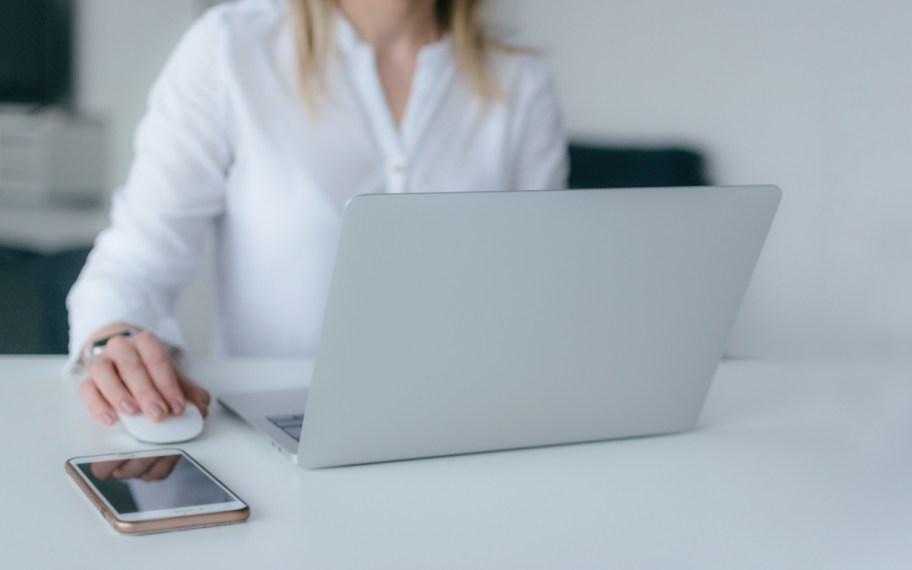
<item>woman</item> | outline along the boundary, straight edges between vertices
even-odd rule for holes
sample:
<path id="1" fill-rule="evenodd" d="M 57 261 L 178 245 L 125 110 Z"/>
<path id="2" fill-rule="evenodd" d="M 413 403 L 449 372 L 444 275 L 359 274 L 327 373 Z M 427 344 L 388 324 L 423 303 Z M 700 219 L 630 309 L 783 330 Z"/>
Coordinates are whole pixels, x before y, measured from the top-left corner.
<path id="1" fill-rule="evenodd" d="M 566 146 L 554 91 L 542 60 L 532 54 L 498 43 L 479 27 L 477 0 L 244 0 L 210 10 L 185 36 L 152 90 L 149 109 L 137 132 L 136 157 L 127 182 L 114 196 L 111 227 L 102 233 L 69 297 L 71 365 L 84 364 L 89 371 L 80 391 L 87 408 L 104 425 L 114 424 L 116 415 L 143 413 L 155 422 L 183 412 L 188 398 L 205 413 L 210 394 L 183 373 L 172 358 L 183 344 L 173 313 L 176 298 L 199 264 L 204 235 L 214 229 L 216 248 L 217 314 L 216 355 L 311 357 L 317 343 L 343 206 L 350 197 L 361 193 L 554 189 L 565 186 Z"/>

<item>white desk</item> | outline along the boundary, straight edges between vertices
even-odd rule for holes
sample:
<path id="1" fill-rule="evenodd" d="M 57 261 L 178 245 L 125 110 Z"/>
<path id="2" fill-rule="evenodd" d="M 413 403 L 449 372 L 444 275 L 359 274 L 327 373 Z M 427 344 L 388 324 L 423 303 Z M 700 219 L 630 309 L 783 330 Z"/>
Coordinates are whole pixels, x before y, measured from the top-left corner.
<path id="1" fill-rule="evenodd" d="M 241 525 L 138 537 L 119 537 L 89 505 L 64 473 L 63 462 L 72 456 L 143 448 L 117 428 L 104 429 L 81 408 L 75 389 L 59 378 L 59 357 L 0 357 L 3 465 L 0 492 L 0 564 L 5 568 L 170 568 L 281 568 L 519 568 L 668 568 L 780 569 L 785 568 L 912 568 L 912 365 L 832 365 L 729 362 L 721 367 L 697 431 L 681 435 L 315 471 L 298 468 L 274 452 L 258 435 L 216 405 L 202 437 L 183 446 L 252 505 L 252 519 Z M 194 376 L 215 391 L 245 385 L 292 386 L 310 367 L 298 362 L 231 361 L 197 366 Z"/>

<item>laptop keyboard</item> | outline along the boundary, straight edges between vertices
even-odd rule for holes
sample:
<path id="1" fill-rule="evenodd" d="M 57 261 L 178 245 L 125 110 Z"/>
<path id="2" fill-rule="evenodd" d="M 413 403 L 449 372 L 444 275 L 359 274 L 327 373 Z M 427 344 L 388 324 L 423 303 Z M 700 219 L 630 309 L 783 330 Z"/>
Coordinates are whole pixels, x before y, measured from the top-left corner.
<path id="1" fill-rule="evenodd" d="M 302 414 L 294 414 L 292 415 L 266 416 L 268 420 L 277 427 L 286 433 L 296 441 L 300 440 L 304 415 Z"/>

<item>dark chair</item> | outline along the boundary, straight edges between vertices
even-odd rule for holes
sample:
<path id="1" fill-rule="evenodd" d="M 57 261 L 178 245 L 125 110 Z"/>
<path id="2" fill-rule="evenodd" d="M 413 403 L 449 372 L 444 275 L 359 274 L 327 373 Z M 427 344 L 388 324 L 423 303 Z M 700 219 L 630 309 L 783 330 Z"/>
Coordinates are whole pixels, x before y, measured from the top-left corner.
<path id="1" fill-rule="evenodd" d="M 697 186 L 710 184 L 705 171 L 705 158 L 699 151 L 680 147 L 644 147 L 597 144 L 575 141 L 569 145 L 570 166 L 569 187 L 574 189 L 679 186 Z"/>
<path id="2" fill-rule="evenodd" d="M 89 249 L 85 248 L 49 254 L 38 253 L 16 249 L 0 247 L 0 332 L 0 354 L 65 353 L 67 349 L 68 329 L 65 298 L 85 262 Z"/>

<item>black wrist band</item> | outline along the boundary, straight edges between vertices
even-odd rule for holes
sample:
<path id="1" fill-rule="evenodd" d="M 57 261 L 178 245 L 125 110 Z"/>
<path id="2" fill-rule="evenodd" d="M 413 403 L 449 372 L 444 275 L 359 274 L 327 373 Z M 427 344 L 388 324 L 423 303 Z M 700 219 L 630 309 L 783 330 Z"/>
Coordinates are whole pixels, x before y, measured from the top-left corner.
<path id="1" fill-rule="evenodd" d="M 88 365 L 101 355 L 105 346 L 112 338 L 122 336 L 132 336 L 139 332 L 137 328 L 131 328 L 112 334 L 97 340 L 93 341 L 86 351 L 85 358 L 85 364 Z"/>

